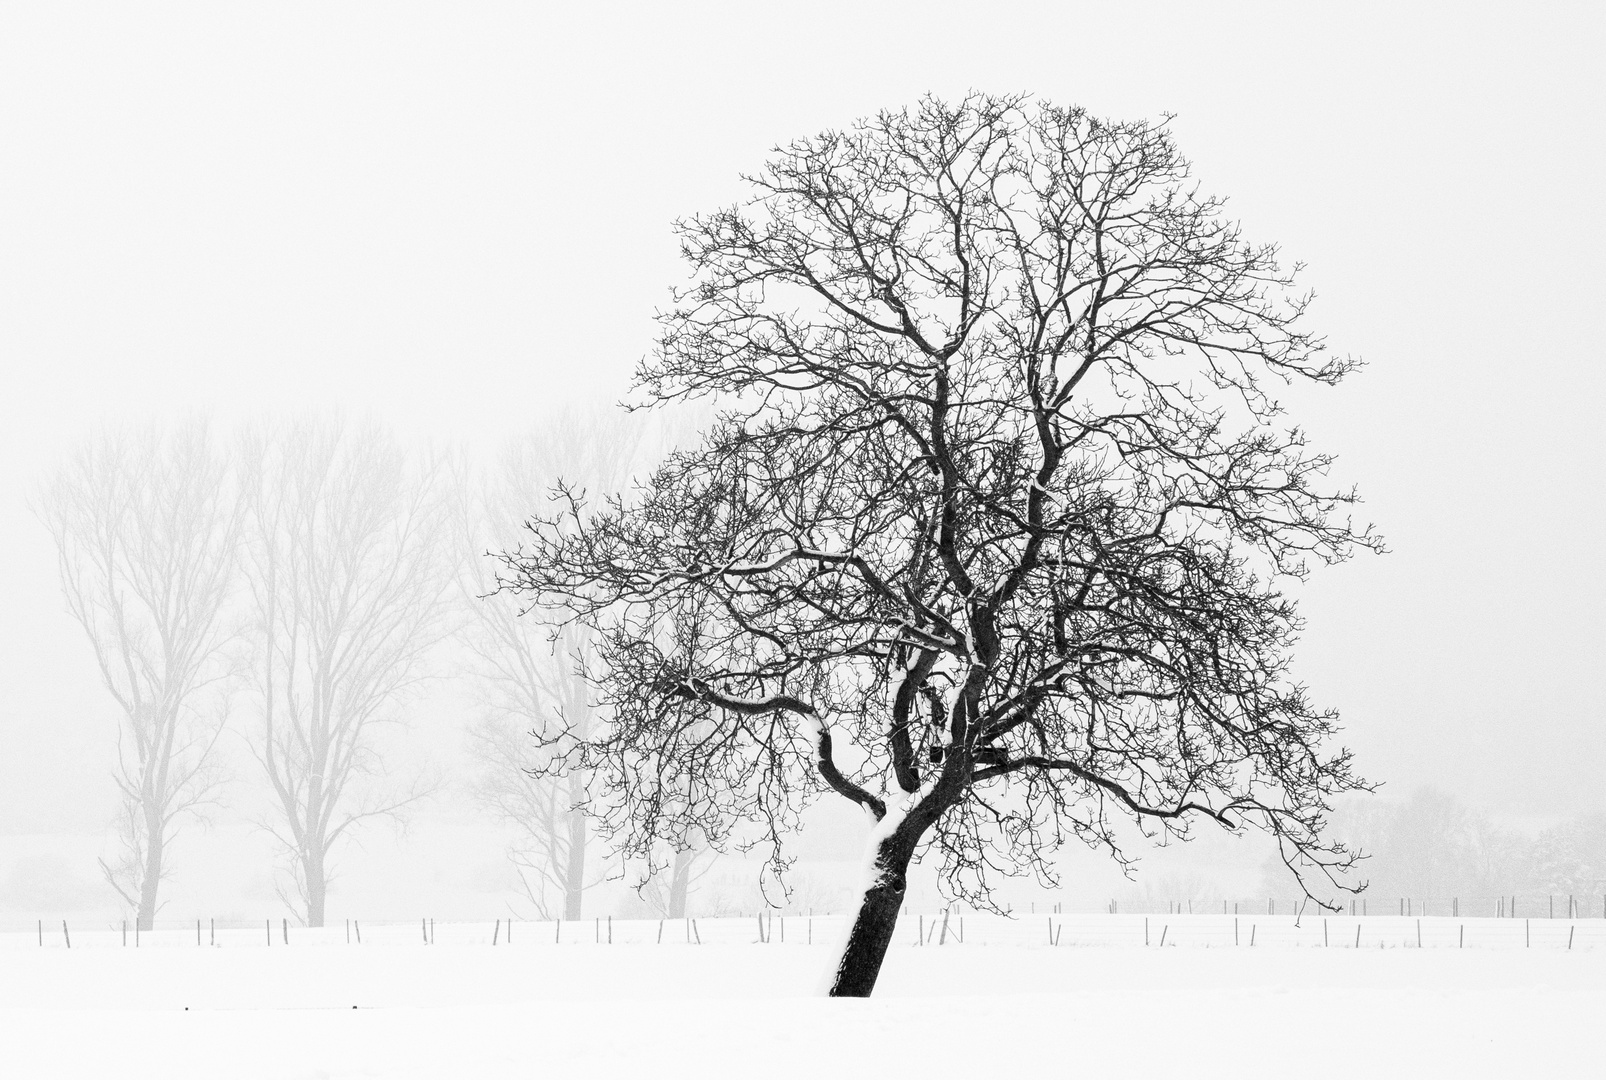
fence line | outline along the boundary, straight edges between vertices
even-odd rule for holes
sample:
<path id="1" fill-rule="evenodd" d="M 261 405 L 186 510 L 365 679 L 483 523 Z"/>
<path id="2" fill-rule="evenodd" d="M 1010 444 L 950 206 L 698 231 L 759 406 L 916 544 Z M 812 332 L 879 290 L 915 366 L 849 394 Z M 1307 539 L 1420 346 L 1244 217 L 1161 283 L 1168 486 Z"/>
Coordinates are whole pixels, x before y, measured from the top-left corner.
<path id="1" fill-rule="evenodd" d="M 1066 947 L 1408 949 L 1566 949 L 1577 951 L 1606 947 L 1606 920 L 1456 916 L 1232 914 L 1044 914 L 1010 917 L 949 910 L 910 912 L 899 921 L 894 946 L 949 948 L 1000 947 L 1051 948 Z M 848 926 L 848 915 L 786 915 L 762 911 L 755 917 L 623 920 L 604 917 L 559 922 L 510 920 L 439 922 L 424 916 L 418 923 L 337 922 L 321 928 L 272 926 L 272 922 L 175 922 L 125 936 L 118 925 L 73 927 L 61 919 L 59 933 L 46 933 L 43 919 L 34 928 L 0 931 L 0 949 L 341 948 L 471 946 L 533 950 L 575 947 L 645 946 L 662 947 L 757 945 L 768 947 L 809 947 L 837 942 Z"/>

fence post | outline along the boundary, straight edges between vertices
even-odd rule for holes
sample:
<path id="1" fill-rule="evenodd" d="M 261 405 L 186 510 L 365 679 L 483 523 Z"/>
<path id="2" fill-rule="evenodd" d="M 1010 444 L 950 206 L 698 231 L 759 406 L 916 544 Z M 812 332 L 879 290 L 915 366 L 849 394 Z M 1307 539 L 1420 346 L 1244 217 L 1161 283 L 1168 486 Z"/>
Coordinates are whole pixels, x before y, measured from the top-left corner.
<path id="1" fill-rule="evenodd" d="M 287 918 L 282 918 L 282 927 L 283 943 L 287 945 L 288 943 L 288 922 Z"/>
<path id="2" fill-rule="evenodd" d="M 500 922 L 499 918 L 496 922 L 493 932 L 493 940 L 492 945 L 495 946 L 499 941 Z"/>
<path id="3" fill-rule="evenodd" d="M 1572 926 L 1569 931 L 1568 950 L 1572 950 L 1574 934 L 1576 930 L 1576 926 Z"/>
<path id="4" fill-rule="evenodd" d="M 201 922 L 198 918 L 197 921 L 197 945 L 202 946 Z"/>
<path id="5" fill-rule="evenodd" d="M 122 921 L 122 938 L 121 943 L 124 948 L 127 944 L 127 930 L 126 919 Z"/>
<path id="6" fill-rule="evenodd" d="M 209 945 L 215 946 L 215 917 L 210 919 L 209 920 Z"/>
<path id="7" fill-rule="evenodd" d="M 265 933 L 267 946 L 271 948 L 271 919 L 265 919 Z M 136 929 L 136 942 L 137 940 L 137 927 Z"/>
<path id="8" fill-rule="evenodd" d="M 427 920 L 421 916 L 421 936 L 423 943 L 428 943 Z"/>
<path id="9" fill-rule="evenodd" d="M 63 928 L 64 938 L 67 948 L 71 948 L 70 937 L 67 921 L 63 919 Z"/>
<path id="10" fill-rule="evenodd" d="M 360 925 L 360 920 L 353 919 L 353 923 L 356 935 L 356 940 L 359 945 L 361 944 Z"/>
<path id="11" fill-rule="evenodd" d="M 1357 922 L 1355 947 L 1357 950 L 1360 946 L 1360 942 L 1362 929 L 1361 923 Z"/>

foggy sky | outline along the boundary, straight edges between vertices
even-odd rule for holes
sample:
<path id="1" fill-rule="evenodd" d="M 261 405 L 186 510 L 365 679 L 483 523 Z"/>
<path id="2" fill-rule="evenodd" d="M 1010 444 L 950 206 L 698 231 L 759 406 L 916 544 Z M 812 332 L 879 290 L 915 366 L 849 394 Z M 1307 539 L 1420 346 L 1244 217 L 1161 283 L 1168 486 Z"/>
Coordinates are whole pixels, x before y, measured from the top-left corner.
<path id="1" fill-rule="evenodd" d="M 410 438 L 492 445 L 567 404 L 619 398 L 680 270 L 669 222 L 731 201 L 772 145 L 934 93 L 1027 91 L 1119 119 L 1175 113 L 1174 131 L 1204 190 L 1225 195 L 1251 238 L 1278 242 L 1319 295 L 1309 325 L 1369 366 L 1335 391 L 1289 393 L 1288 404 L 1364 495 L 1394 553 L 1319 573 L 1303 598 L 1309 626 L 1298 665 L 1318 701 L 1341 708 L 1362 773 L 1405 790 L 1430 783 L 1507 814 L 1555 814 L 1602 807 L 1603 711 L 1602 439 L 1606 385 L 1596 327 L 1601 300 L 1606 20 L 1594 6 L 1346 5 L 1318 13 L 1283 5 L 1077 5 L 1030 5 L 475 5 L 7 5 L 0 9 L 0 799 L 0 833 L 102 828 L 114 805 L 105 767 L 116 713 L 61 602 L 50 540 L 23 500 L 60 456 L 102 424 L 210 413 L 226 424 L 272 412 L 337 408 L 387 421 Z M 450 744 L 456 732 L 434 728 L 423 743 Z"/>

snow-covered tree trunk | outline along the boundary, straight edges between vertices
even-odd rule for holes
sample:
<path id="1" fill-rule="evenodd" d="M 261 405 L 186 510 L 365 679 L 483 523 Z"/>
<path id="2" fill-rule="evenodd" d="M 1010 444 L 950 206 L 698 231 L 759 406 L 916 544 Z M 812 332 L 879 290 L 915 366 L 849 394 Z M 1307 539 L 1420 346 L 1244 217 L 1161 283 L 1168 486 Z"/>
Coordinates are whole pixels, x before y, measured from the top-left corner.
<path id="1" fill-rule="evenodd" d="M 859 907 L 844 942 L 827 991 L 833 997 L 868 997 L 872 992 L 894 932 L 907 890 L 907 872 L 913 856 L 917 835 L 912 835 L 905 822 L 895 826 L 886 819 L 872 831 L 867 847 L 868 862 L 865 885 L 860 895 Z"/>

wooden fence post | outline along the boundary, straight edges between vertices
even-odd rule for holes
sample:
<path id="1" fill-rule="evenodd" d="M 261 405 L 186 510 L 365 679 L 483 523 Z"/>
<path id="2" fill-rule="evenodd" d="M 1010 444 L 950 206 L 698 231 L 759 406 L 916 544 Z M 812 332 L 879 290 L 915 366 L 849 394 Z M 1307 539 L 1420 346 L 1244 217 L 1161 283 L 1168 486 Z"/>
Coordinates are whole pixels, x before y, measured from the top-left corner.
<path id="1" fill-rule="evenodd" d="M 67 948 L 71 948 L 70 937 L 67 921 L 63 919 L 63 928 L 64 938 Z"/>
<path id="2" fill-rule="evenodd" d="M 360 920 L 353 919 L 353 923 L 355 931 L 357 944 L 361 945 Z"/>
<path id="3" fill-rule="evenodd" d="M 500 921 L 499 918 L 496 922 L 493 932 L 493 940 L 492 945 L 494 946 L 498 943 L 500 928 Z"/>

